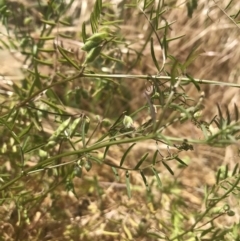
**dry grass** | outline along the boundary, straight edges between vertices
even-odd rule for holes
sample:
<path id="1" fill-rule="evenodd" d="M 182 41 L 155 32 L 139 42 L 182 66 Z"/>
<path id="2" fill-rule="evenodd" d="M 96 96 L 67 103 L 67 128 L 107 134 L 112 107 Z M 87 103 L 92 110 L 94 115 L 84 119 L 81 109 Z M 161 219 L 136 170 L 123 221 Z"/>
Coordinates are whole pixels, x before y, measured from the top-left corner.
<path id="1" fill-rule="evenodd" d="M 53 195 L 49 193 L 46 197 L 28 209 L 29 223 L 19 230 L 17 213 L 14 204 L 1 207 L 0 216 L 0 228 L 3 240 L 19 240 L 42 240 L 158 240 L 145 236 L 146 230 L 155 232 L 164 237 L 164 233 L 169 233 L 168 227 L 159 221 L 164 217 L 166 224 L 171 225 L 171 211 L 178 204 L 182 215 L 188 217 L 188 221 L 182 224 L 186 228 L 195 222 L 191 215 L 204 209 L 203 201 L 204 193 L 204 186 L 214 185 L 216 171 L 220 166 L 228 164 L 230 169 L 239 163 L 236 147 L 230 146 L 223 149 L 204 146 L 194 146 L 194 151 L 181 153 L 181 158 L 188 163 L 188 167 L 183 168 L 174 163 L 170 165 L 175 173 L 174 177 L 162 166 L 158 167 L 162 180 L 164 190 L 170 189 L 171 193 L 159 191 L 151 181 L 155 178 L 146 172 L 149 184 L 153 186 L 148 194 L 141 177 L 138 173 L 131 173 L 132 189 L 132 197 L 129 201 L 126 192 L 124 178 L 125 172 L 119 171 L 120 181 L 116 181 L 110 167 L 97 165 L 89 172 L 83 172 L 83 178 L 74 178 L 74 185 L 78 199 L 71 193 L 67 193 L 62 185 L 58 186 Z M 185 4 L 181 1 L 170 1 L 177 7 L 169 8 L 166 17 L 168 22 L 176 21 L 169 31 L 169 38 L 185 34 L 184 38 L 171 42 L 169 46 L 170 53 L 180 61 L 184 61 L 193 47 L 199 45 L 199 55 L 187 70 L 193 77 L 225 82 L 240 83 L 239 73 L 240 69 L 240 30 L 219 7 L 224 8 L 229 1 L 224 0 L 217 6 L 214 1 L 199 0 L 198 7 L 191 18 L 187 17 Z M 123 9 L 121 3 L 126 1 L 113 1 L 115 15 L 123 17 L 124 21 L 120 26 L 119 30 L 130 44 L 133 49 L 141 49 L 150 30 L 149 24 L 139 10 Z M 205 93 L 203 119 L 210 120 L 217 112 L 216 104 L 227 106 L 232 110 L 234 103 L 239 107 L 239 90 L 235 88 L 201 85 L 202 89 Z M 11 54 L 5 50 L 0 50 L 1 67 L 0 74 L 2 79 L 0 84 L 2 93 L 1 102 L 14 91 L 11 87 L 20 82 L 22 76 L 21 68 L 26 64 L 20 62 L 23 56 L 19 53 Z M 125 110 L 135 110 L 141 107 L 145 100 L 142 96 L 146 84 L 140 80 L 124 80 L 120 82 L 123 95 L 114 97 L 115 104 L 109 112 L 109 118 L 114 117 L 115 109 L 119 110 L 118 114 Z M 67 42 L 64 38 L 60 43 L 77 50 L 82 44 L 79 34 L 83 21 L 87 21 L 94 1 L 75 1 L 67 14 L 75 17 L 74 25 L 66 29 L 54 29 L 56 35 L 60 31 L 71 31 L 75 37 Z M 143 56 L 140 62 L 133 66 L 130 73 L 135 74 L 156 74 L 150 51 L 149 43 L 143 51 Z M 155 142 L 137 143 L 126 162 L 126 166 L 133 167 L 139 159 L 145 152 L 149 152 L 149 161 L 153 155 L 155 148 Z M 202 137 L 200 132 L 191 122 L 180 127 L 176 126 L 168 128 L 167 132 L 173 136 L 198 138 Z M 219 228 L 225 228 L 238 221 L 240 216 L 239 203 L 232 198 L 227 200 L 237 215 L 233 217 L 218 219 L 214 221 Z M 32 190 L 35 194 L 42 191 L 38 183 L 46 181 L 31 174 L 25 181 L 27 190 Z M 117 165 L 123 154 L 126 147 L 118 146 L 110 150 L 107 157 L 108 161 Z M 104 100 L 100 99 L 97 107 L 90 113 L 104 115 Z M 131 62 L 131 54 L 128 60 L 125 55 L 125 68 L 119 69 L 120 73 L 127 73 Z M 228 15 L 233 14 L 240 5 L 236 0 L 232 8 L 226 10 Z M 198 94 L 194 87 L 188 87 L 187 91 L 190 96 L 194 97 Z M 160 47 L 156 45 L 156 52 L 160 63 L 162 54 Z M 83 103 L 81 108 L 88 111 L 92 108 L 90 103 Z M 45 68 L 40 71 L 50 74 L 54 69 Z M 24 1 L 25 8 L 30 8 L 31 3 Z M 59 95 L 63 94 L 63 89 L 55 89 Z M 38 36 L 38 31 L 32 31 L 32 35 Z M 140 117 L 136 122 L 141 122 L 144 117 Z M 102 156 L 102 149 L 96 155 Z M 79 60 L 84 53 L 79 52 Z M 51 131 L 52 125 L 45 127 Z M 72 87 L 77 84 L 72 82 Z M 163 153 L 167 150 L 161 149 Z"/>

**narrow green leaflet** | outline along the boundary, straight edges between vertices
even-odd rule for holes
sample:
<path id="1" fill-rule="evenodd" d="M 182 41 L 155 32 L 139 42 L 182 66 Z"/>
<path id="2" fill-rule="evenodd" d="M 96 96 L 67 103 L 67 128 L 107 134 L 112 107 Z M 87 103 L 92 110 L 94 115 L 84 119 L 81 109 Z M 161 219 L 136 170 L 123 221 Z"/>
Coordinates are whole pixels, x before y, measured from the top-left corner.
<path id="1" fill-rule="evenodd" d="M 228 176 L 228 172 L 229 168 L 227 164 L 225 167 L 224 179 L 226 179 Z"/>
<path id="2" fill-rule="evenodd" d="M 147 180 L 142 170 L 141 169 L 140 174 L 141 176 L 148 191 L 150 190 L 149 187 Z"/>
<path id="3" fill-rule="evenodd" d="M 221 172 L 221 168 L 219 168 L 219 169 L 216 176 L 216 184 L 219 184 L 220 180 Z"/>
<path id="4" fill-rule="evenodd" d="M 238 170 L 239 163 L 237 163 L 234 168 L 232 174 L 233 177 L 237 172 Z"/>
<path id="5" fill-rule="evenodd" d="M 145 10 L 151 6 L 154 2 L 154 0 L 144 0 L 144 3 L 143 10 Z"/>
<path id="6" fill-rule="evenodd" d="M 189 166 L 178 157 L 173 158 L 178 161 L 180 163 L 185 166 Z"/>
<path id="7" fill-rule="evenodd" d="M 113 171 L 117 181 L 119 181 L 120 180 L 119 175 L 116 168 L 112 166 L 113 167 L 111 167 Z"/>
<path id="8" fill-rule="evenodd" d="M 179 104 L 171 103 L 170 106 L 171 107 L 175 109 L 178 109 L 181 114 L 183 114 L 184 113 L 187 118 L 190 119 L 191 117 L 191 116 L 188 110 L 187 110 L 180 105 Z"/>
<path id="9" fill-rule="evenodd" d="M 103 157 L 103 160 L 107 159 L 106 158 L 107 153 L 110 147 L 111 146 L 106 146 Z"/>
<path id="10" fill-rule="evenodd" d="M 6 123 L 4 119 L 0 119 L 0 123 L 2 123 L 9 131 L 14 140 L 19 144 L 20 144 L 20 140 L 18 136 L 16 135 L 14 131 L 12 131 L 12 130 L 8 124 L 7 121 Z"/>
<path id="11" fill-rule="evenodd" d="M 33 126 L 33 123 L 30 123 L 27 127 L 23 129 L 19 135 L 19 138 L 23 137 L 25 135 L 30 131 Z"/>
<path id="12" fill-rule="evenodd" d="M 86 24 L 87 23 L 83 22 L 82 27 L 82 38 L 84 43 L 85 43 L 87 38 L 86 29 Z"/>
<path id="13" fill-rule="evenodd" d="M 31 139 L 29 135 L 27 135 L 25 139 L 22 140 L 22 144 L 21 145 L 23 152 L 25 152 L 26 148 L 30 143 L 30 139 Z"/>
<path id="14" fill-rule="evenodd" d="M 160 67 L 156 58 L 154 50 L 155 46 L 154 48 L 153 38 L 151 38 L 151 51 L 152 59 L 159 73 L 160 71 Z"/>
<path id="15" fill-rule="evenodd" d="M 230 125 L 231 121 L 231 119 L 230 112 L 228 107 L 226 107 L 226 113 L 227 121 L 227 125 Z"/>
<path id="16" fill-rule="evenodd" d="M 165 26 L 170 26 L 174 24 L 176 21 L 172 21 L 172 22 L 167 23 L 164 25 L 159 27 L 157 30 L 165 29 L 167 27 Z M 165 13 L 165 10 L 164 11 Z"/>
<path id="17" fill-rule="evenodd" d="M 167 24 L 164 30 L 164 34 L 162 42 L 162 48 L 164 52 L 164 55 L 167 60 L 168 56 L 168 47 L 167 34 L 168 28 L 169 28 Z"/>
<path id="18" fill-rule="evenodd" d="M 51 48 L 38 48 L 38 51 L 41 52 L 51 53 L 55 53 L 55 49 Z"/>
<path id="19" fill-rule="evenodd" d="M 38 59 L 34 57 L 34 60 L 38 63 L 43 65 L 47 65 L 48 66 L 53 67 L 53 62 L 52 61 L 48 61 L 44 60 L 46 61 Z"/>
<path id="20" fill-rule="evenodd" d="M 122 157 L 120 163 L 120 168 L 122 166 L 124 162 L 127 155 L 134 146 L 136 143 L 133 143 L 126 151 Z"/>
<path id="21" fill-rule="evenodd" d="M 94 33 L 96 33 L 98 28 L 99 21 L 101 16 L 102 6 L 102 0 L 96 0 L 96 3 L 95 1 L 93 12 L 91 13 L 90 20 L 92 31 Z"/>
<path id="22" fill-rule="evenodd" d="M 194 85 L 199 92 L 200 90 L 199 82 L 198 84 L 191 75 L 187 74 L 186 75 Z"/>
<path id="23" fill-rule="evenodd" d="M 117 119 L 111 127 L 110 129 L 114 129 L 116 126 L 120 124 L 122 119 L 125 115 L 125 112 L 123 112 Z"/>
<path id="24" fill-rule="evenodd" d="M 150 153 L 145 153 L 141 158 L 140 160 L 134 168 L 136 170 L 140 169 L 139 168 L 146 159 L 149 154 Z"/>
<path id="25" fill-rule="evenodd" d="M 103 163 L 102 159 L 100 159 L 95 156 L 89 155 L 89 158 L 99 164 L 102 164 Z"/>
<path id="26" fill-rule="evenodd" d="M 51 26 L 55 26 L 56 24 L 56 22 L 43 19 L 40 20 L 40 21 L 46 24 Z"/>
<path id="27" fill-rule="evenodd" d="M 29 153 L 33 151 L 37 151 L 36 150 L 41 148 L 47 144 L 45 143 L 41 143 L 43 144 L 40 144 L 36 146 L 29 148 L 31 149 L 24 150 L 25 148 L 23 150 L 25 154 L 26 153 Z M 56 146 L 56 143 L 55 144 Z"/>
<path id="28" fill-rule="evenodd" d="M 158 150 L 156 150 L 153 156 L 152 163 L 152 164 L 154 167 L 156 163 L 157 153 L 158 155 Z"/>
<path id="29" fill-rule="evenodd" d="M 60 107 L 54 103 L 49 101 L 45 99 L 41 99 L 41 102 L 45 103 L 47 105 L 51 108 L 55 110 L 56 112 L 57 110 L 57 113 L 61 114 L 65 113 L 64 112 L 63 108 Z M 54 92 L 48 91 L 46 93 L 50 100 L 50 97 L 53 101 L 54 97 Z"/>
<path id="30" fill-rule="evenodd" d="M 81 132 L 83 147 L 86 147 L 85 134 L 87 134 L 90 122 L 90 120 L 87 116 L 83 116 L 82 119 Z"/>
<path id="31" fill-rule="evenodd" d="M 196 43 L 192 49 L 191 48 L 190 52 L 187 57 L 185 62 L 183 64 L 184 69 L 185 69 L 198 57 L 200 53 L 199 50 L 200 45 L 201 47 L 201 42 L 197 42 L 199 43 Z"/>
<path id="32" fill-rule="evenodd" d="M 59 20 L 59 24 L 60 23 L 66 26 L 71 26 L 71 23 L 68 22 L 64 20 Z"/>
<path id="33" fill-rule="evenodd" d="M 55 36 L 43 36 L 39 37 L 39 40 L 54 40 L 55 38 Z M 39 49 L 38 48 L 38 50 L 39 50 Z"/>
<path id="34" fill-rule="evenodd" d="M 152 166 L 151 168 L 156 178 L 157 183 L 159 188 L 163 187 L 162 186 L 162 183 L 158 173 L 154 167 Z"/>
<path id="35" fill-rule="evenodd" d="M 168 43 L 175 40 L 179 39 L 185 36 L 186 35 L 179 35 L 181 36 L 177 36 L 169 39 L 166 39 L 167 44 Z M 167 28 L 169 25 L 166 25 Z"/>
<path id="36" fill-rule="evenodd" d="M 119 19 L 121 20 L 107 21 L 105 21 L 100 24 L 104 26 L 105 24 L 105 26 L 108 25 L 106 26 L 112 25 L 116 27 L 118 27 L 118 25 L 116 24 L 122 23 L 125 21 L 123 20 Z"/>
<path id="37" fill-rule="evenodd" d="M 87 123 L 88 125 L 87 120 L 85 117 L 85 115 L 82 119 L 81 130 L 81 134 L 83 146 L 85 149 L 86 145 L 85 138 Z"/>
<path id="38" fill-rule="evenodd" d="M 205 126 L 205 125 L 202 124 L 201 126 L 202 132 L 203 130 L 204 137 L 207 141 L 208 138 L 208 134 L 209 136 L 208 131 Z"/>
<path id="39" fill-rule="evenodd" d="M 235 121 L 238 121 L 239 117 L 239 113 L 237 105 L 234 103 L 234 109 L 235 117 Z"/>
<path id="40" fill-rule="evenodd" d="M 218 103 L 217 105 L 219 116 L 219 125 L 221 130 L 224 126 L 224 124 L 225 120 L 224 120 L 222 112 L 220 107 Z"/>
<path id="41" fill-rule="evenodd" d="M 214 231 L 214 227 L 209 227 L 211 228 L 208 228 L 201 233 L 201 237 L 202 237 L 211 232 L 212 232 L 213 229 Z"/>
<path id="42" fill-rule="evenodd" d="M 170 167 L 168 166 L 166 162 L 162 161 L 163 164 L 167 169 L 170 173 L 172 175 L 174 175 L 174 173 Z"/>
<path id="43" fill-rule="evenodd" d="M 78 65 L 72 60 L 69 58 L 65 52 L 65 50 L 58 45 L 57 47 L 62 56 L 63 56 L 68 63 L 78 70 L 80 69 Z"/>
<path id="44" fill-rule="evenodd" d="M 117 62 L 123 64 L 124 64 L 122 60 L 114 58 L 108 55 L 101 53 L 102 56 L 112 61 Z"/>
<path id="45" fill-rule="evenodd" d="M 171 68 L 171 84 L 173 87 L 176 82 L 177 78 L 177 77 L 179 74 L 178 72 L 179 64 L 178 60 L 174 57 L 172 56 L 168 56 L 168 58 L 172 57 L 170 58 L 174 61 Z"/>
<path id="46" fill-rule="evenodd" d="M 61 38 L 72 39 L 72 35 L 68 34 L 59 33 L 58 36 L 63 37 Z"/>

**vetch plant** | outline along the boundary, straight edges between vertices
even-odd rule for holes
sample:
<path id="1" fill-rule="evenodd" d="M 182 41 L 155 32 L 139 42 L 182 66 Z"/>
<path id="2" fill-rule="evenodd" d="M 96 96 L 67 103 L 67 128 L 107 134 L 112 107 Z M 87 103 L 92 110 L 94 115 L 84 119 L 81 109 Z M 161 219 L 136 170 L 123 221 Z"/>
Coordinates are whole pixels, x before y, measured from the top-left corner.
<path id="1" fill-rule="evenodd" d="M 240 88 L 238 83 L 204 79 L 190 72 L 189 68 L 197 59 L 200 43 L 193 44 L 184 58 L 172 49 L 179 41 L 186 41 L 184 35 L 173 29 L 176 23 L 171 21 L 167 13 L 184 6 L 175 1 L 168 3 L 153 0 L 131 1 L 81 1 L 70 1 L 50 1 L 43 3 L 22 3 L 2 1 L 0 5 L 1 21 L 6 30 L 6 34 L 2 34 L 1 48 L 10 52 L 19 51 L 25 67 L 24 76 L 17 81 L 3 79 L 1 86 L 2 90 L 0 119 L 1 143 L 1 160 L 0 177 L 1 203 L 5 209 L 12 208 L 10 217 L 2 222 L 11 223 L 13 229 L 12 238 L 16 240 L 31 239 L 43 239 L 47 237 L 51 228 L 50 220 L 65 220 L 59 230 L 52 228 L 55 240 L 64 233 L 66 239 L 89 240 L 99 235 L 100 240 L 110 236 L 110 240 L 131 240 L 141 238 L 145 240 L 224 240 L 238 239 L 239 222 L 228 221 L 228 228 L 222 229 L 216 221 L 224 217 L 235 218 L 237 212 L 233 201 L 239 199 L 239 164 L 234 164 L 232 172 L 227 166 L 217 171 L 215 183 L 199 192 L 201 201 L 197 208 L 189 206 L 190 201 L 180 194 L 188 188 L 180 180 L 185 174 L 178 169 L 187 170 L 189 161 L 198 147 L 204 145 L 210 148 L 238 145 L 239 133 L 239 109 L 236 103 L 232 109 L 216 104 L 217 114 L 206 116 L 203 112 L 211 106 L 206 99 L 210 96 L 203 94 L 214 86 L 223 88 Z M 212 0 L 215 7 L 227 16 L 235 28 L 239 27 L 237 21 L 238 13 L 230 15 L 226 12 L 235 8 L 231 0 L 224 9 Z M 186 1 L 184 8 L 188 17 L 193 17 L 198 8 L 198 1 Z M 72 212 L 70 202 L 77 210 L 75 216 L 85 217 L 89 213 L 84 225 L 67 221 Z M 91 11 L 79 27 L 76 23 L 83 13 L 79 14 L 89 4 Z M 127 210 L 139 191 L 142 201 L 133 201 L 131 216 Z M 118 200 L 122 210 L 117 209 L 112 198 Z M 138 204 L 144 201 L 146 207 L 140 210 Z M 96 235 L 92 230 L 100 226 Z M 44 216 L 49 227 L 44 227 Z M 17 21 L 21 13 L 23 21 Z M 86 197 L 98 201 L 90 202 Z M 199 190 L 204 187 L 196 187 L 194 191 Z M 142 191 L 142 183 L 147 189 Z M 105 210 L 116 210 L 112 213 Z M 124 199 L 126 193 L 129 199 Z"/>

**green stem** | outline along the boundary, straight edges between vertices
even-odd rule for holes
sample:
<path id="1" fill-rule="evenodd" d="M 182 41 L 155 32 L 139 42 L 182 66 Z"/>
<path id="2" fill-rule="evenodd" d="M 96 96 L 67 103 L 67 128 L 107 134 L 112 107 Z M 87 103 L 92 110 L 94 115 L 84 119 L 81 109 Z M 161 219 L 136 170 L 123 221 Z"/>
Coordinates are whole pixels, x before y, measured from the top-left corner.
<path id="1" fill-rule="evenodd" d="M 88 74 L 84 73 L 83 72 L 82 77 L 95 78 L 107 78 L 124 79 L 122 78 L 129 79 L 141 79 L 148 80 L 152 79 L 157 80 L 168 80 L 170 81 L 172 79 L 171 76 L 167 76 L 151 75 L 138 75 L 114 74 L 96 74 L 98 73 L 92 74 Z M 211 85 L 226 86 L 240 88 L 240 84 L 231 83 L 216 81 L 200 79 L 193 79 L 199 84 L 206 84 Z M 183 77 L 181 77 L 181 83 L 183 84 L 187 84 L 192 82 L 189 78 Z M 178 77 L 177 76 L 176 81 L 180 78 Z"/>
<path id="2" fill-rule="evenodd" d="M 54 160 L 59 159 L 65 157 L 76 155 L 78 156 L 81 154 L 88 153 L 92 151 L 110 146 L 122 144 L 131 143 L 148 140 L 153 139 L 159 139 L 162 137 L 158 137 L 158 134 L 149 134 L 151 135 L 131 138 L 127 138 L 114 141 L 109 140 L 98 143 L 95 144 L 89 147 L 74 151 L 66 152 L 60 154 L 49 158 L 45 160 L 40 162 L 34 166 L 29 168 L 22 172 L 23 173 L 0 187 L 0 191 L 1 191 L 7 188 L 20 179 L 25 175 L 28 175 L 28 172 L 31 172 L 39 168 L 42 168 L 48 165 L 54 161 Z M 183 138 L 176 138 L 165 136 L 164 139 L 169 141 L 170 143 L 171 141 L 178 142 L 183 142 Z M 198 140 L 188 140 L 189 143 L 201 143 L 203 144 L 205 142 Z"/>

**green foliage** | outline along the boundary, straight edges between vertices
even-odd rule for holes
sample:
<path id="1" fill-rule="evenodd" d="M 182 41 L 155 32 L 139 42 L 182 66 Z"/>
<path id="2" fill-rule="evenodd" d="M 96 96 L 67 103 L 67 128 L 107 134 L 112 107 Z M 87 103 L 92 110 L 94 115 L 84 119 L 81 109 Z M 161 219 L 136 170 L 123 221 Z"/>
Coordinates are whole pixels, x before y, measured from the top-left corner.
<path id="1" fill-rule="evenodd" d="M 81 28 L 72 33 L 67 27 L 74 25 L 75 19 L 70 10 L 77 1 L 53 1 L 49 0 L 25 5 L 21 2 L 7 1 L 0 1 L 1 22 L 6 31 L 1 40 L 0 50 L 14 51 L 18 50 L 22 55 L 27 68 L 18 82 L 11 82 L 11 94 L 6 90 L 1 98 L 0 121 L 0 154 L 1 158 L 0 177 L 1 204 L 13 209 L 10 217 L 14 231 L 13 240 L 39 239 L 46 238 L 43 224 L 37 233 L 33 231 L 37 216 L 36 212 L 49 214 L 52 220 L 60 218 L 64 220 L 70 217 L 53 207 L 49 210 L 47 202 L 57 202 L 62 188 L 68 193 L 72 193 L 78 202 L 84 195 L 94 195 L 98 198 L 100 208 L 104 207 L 105 194 L 99 180 L 105 175 L 96 170 L 100 167 L 101 171 L 110 167 L 112 174 L 120 186 L 123 182 L 129 200 L 141 189 L 134 178 L 139 177 L 146 188 L 146 199 L 153 205 L 145 214 L 158 222 L 159 230 L 150 230 L 145 219 L 132 221 L 135 226 L 134 232 L 120 219 L 115 222 L 121 222 L 121 229 L 129 241 L 141 237 L 151 240 L 226 240 L 239 240 L 239 222 L 222 230 L 214 222 L 222 217 L 235 217 L 235 211 L 228 198 L 239 199 L 240 181 L 240 172 L 238 162 L 231 171 L 227 165 L 217 171 L 215 184 L 205 188 L 203 207 L 197 212 L 192 211 L 179 194 L 185 187 L 178 181 L 176 164 L 183 168 L 187 168 L 188 160 L 181 155 L 194 151 L 193 145 L 206 145 L 210 147 L 223 147 L 238 143 L 240 127 L 238 108 L 235 104 L 233 116 L 227 106 L 226 111 L 217 103 L 218 114 L 209 121 L 202 116 L 204 94 L 199 94 L 195 99 L 187 94 L 191 85 L 199 93 L 203 84 L 225 85 L 221 82 L 198 79 L 187 71 L 199 55 L 198 45 L 191 48 L 185 60 L 181 60 L 171 52 L 171 43 L 183 39 L 184 35 L 170 36 L 171 27 L 174 23 L 168 22 L 167 9 L 172 3 L 168 6 L 162 1 L 122 1 L 122 8 L 118 15 L 114 14 L 114 5 L 106 1 L 96 0 L 89 16 L 89 21 L 83 22 Z M 121 25 L 130 13 L 143 19 L 144 26 L 150 26 L 142 39 L 135 39 L 139 44 L 138 49 L 121 31 Z M 91 240 L 90 227 L 96 227 L 97 219 L 87 229 L 79 225 L 75 234 L 73 226 L 64 225 L 64 234 L 68 240 Z M 168 128 L 177 126 L 179 128 L 190 123 L 203 134 L 203 138 L 193 139 L 167 134 Z M 148 46 L 154 72 L 144 75 L 135 74 L 136 67 L 144 60 L 146 47 Z M 146 88 L 138 94 L 139 106 L 132 105 L 130 101 L 135 91 L 133 83 L 128 86 L 128 79 L 132 81 L 144 81 Z M 198 6 L 198 1 L 186 1 L 188 17 L 191 17 Z M 165 217 L 154 216 L 158 207 L 164 208 L 167 199 L 170 208 Z M 138 144 L 147 142 L 153 147 L 141 154 L 136 150 Z M 121 237 L 121 231 L 106 231 L 108 227 L 114 229 L 110 219 L 105 231 L 105 235 Z M 155 186 L 164 198 L 156 201 Z M 160 168 L 170 174 L 169 181 L 163 177 Z M 74 41 L 84 41 L 75 49 L 71 48 Z M 89 208 L 80 205 L 83 213 Z M 92 33 L 87 33 L 90 27 Z M 217 126 L 213 132 L 212 126 Z M 69 41 L 71 46 L 66 46 Z"/>
<path id="2" fill-rule="evenodd" d="M 197 8 L 198 4 L 198 0 L 191 0 L 187 1 L 187 5 L 186 3 L 188 12 L 188 17 L 190 17 L 191 18 L 195 9 Z"/>

